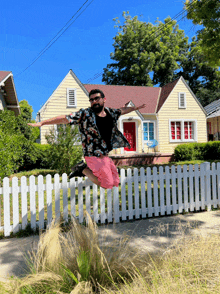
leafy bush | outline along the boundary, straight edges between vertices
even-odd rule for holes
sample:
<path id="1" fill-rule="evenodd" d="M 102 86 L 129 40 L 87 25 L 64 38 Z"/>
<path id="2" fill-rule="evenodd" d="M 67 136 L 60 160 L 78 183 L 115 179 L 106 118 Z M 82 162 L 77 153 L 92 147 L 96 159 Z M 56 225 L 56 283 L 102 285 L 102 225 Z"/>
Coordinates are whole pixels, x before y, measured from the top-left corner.
<path id="1" fill-rule="evenodd" d="M 37 158 L 35 166 L 35 168 L 39 168 L 49 169 L 51 165 L 48 157 L 49 153 L 50 145 L 48 144 L 43 144 L 34 143 L 35 151 L 36 149 Z"/>
<path id="2" fill-rule="evenodd" d="M 220 158 L 220 141 L 213 141 L 215 142 L 199 143 L 192 143 L 182 144 L 177 146 L 174 151 L 176 161 L 203 160 L 219 160 Z"/>
<path id="3" fill-rule="evenodd" d="M 30 118 L 24 117 L 22 113 L 16 117 L 13 111 L 6 110 L 1 112 L 0 113 L 0 154 L 1 158 L 0 167 L 0 177 L 1 179 L 10 175 L 15 172 L 30 169 L 36 163 L 38 159 L 36 149 L 34 146 L 34 141 L 38 135 L 38 133 L 32 131 L 32 127 L 28 126 L 27 122 L 30 122 Z M 31 117 L 31 112 L 29 116 Z"/>
<path id="4" fill-rule="evenodd" d="M 14 172 L 14 170 L 18 169 L 19 167 L 18 160 L 22 157 L 23 153 L 22 145 L 21 143 L 22 139 L 23 139 L 21 135 L 17 134 L 18 135 L 11 135 L 7 133 L 2 131 L 0 127 L 0 159 L 1 157 L 0 164 L 0 178 L 3 179 L 3 178 L 8 176 Z"/>
<path id="5" fill-rule="evenodd" d="M 175 156 L 175 160 L 178 161 L 182 161 L 193 160 L 193 148 L 192 144 L 180 144 L 182 145 L 178 145 L 175 149 L 174 152 Z"/>
<path id="6" fill-rule="evenodd" d="M 69 125 L 60 125 L 56 134 L 54 129 L 50 129 L 49 135 L 46 135 L 46 139 L 50 147 L 48 150 L 48 160 L 50 164 L 50 168 L 58 170 L 59 174 L 66 173 L 71 173 L 71 167 L 75 165 L 78 161 L 82 160 L 83 153 L 81 145 L 77 146 L 75 143 L 79 142 L 79 133 L 77 127 L 72 127 Z"/>

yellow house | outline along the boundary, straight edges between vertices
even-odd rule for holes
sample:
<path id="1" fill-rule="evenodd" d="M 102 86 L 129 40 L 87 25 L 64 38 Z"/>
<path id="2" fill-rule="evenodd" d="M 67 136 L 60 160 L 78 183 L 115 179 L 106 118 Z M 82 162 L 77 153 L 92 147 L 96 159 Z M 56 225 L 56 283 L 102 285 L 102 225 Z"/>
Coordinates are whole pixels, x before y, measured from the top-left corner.
<path id="1" fill-rule="evenodd" d="M 141 158 L 141 163 L 158 162 L 166 162 L 170 160 L 175 148 L 179 144 L 189 142 L 207 142 L 206 119 L 206 112 L 182 77 L 162 87 L 125 86 L 115 85 L 94 85 L 82 84 L 71 69 L 37 114 L 37 121 L 48 119 L 60 115 L 78 111 L 82 108 L 88 108 L 90 105 L 88 94 L 90 90 L 98 88 L 104 92 L 106 99 L 105 107 L 120 108 L 124 106 L 139 106 L 146 103 L 146 107 L 119 117 L 118 124 L 118 128 L 125 136 L 131 145 L 132 149 L 122 148 L 112 150 L 109 154 L 112 157 L 125 159 L 136 158 L 136 163 Z M 41 144 L 46 144 L 45 135 L 52 126 L 43 126 L 41 129 Z M 150 146 L 154 142 L 154 148 Z M 144 161 L 144 157 L 149 158 Z M 54 126 L 55 131 L 57 126 Z"/>
<path id="2" fill-rule="evenodd" d="M 20 110 L 16 92 L 14 83 L 13 76 L 12 72 L 8 71 L 0 71 L 0 110 L 10 110 L 14 112 L 16 116 L 19 114 L 20 114 Z"/>

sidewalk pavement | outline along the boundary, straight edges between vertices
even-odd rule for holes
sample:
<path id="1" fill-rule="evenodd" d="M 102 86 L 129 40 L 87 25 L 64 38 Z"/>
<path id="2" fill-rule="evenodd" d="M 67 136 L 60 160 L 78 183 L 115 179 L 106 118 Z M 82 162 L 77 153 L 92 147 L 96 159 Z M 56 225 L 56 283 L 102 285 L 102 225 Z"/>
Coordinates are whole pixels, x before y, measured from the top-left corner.
<path id="1" fill-rule="evenodd" d="M 100 240 L 106 239 L 108 241 L 112 241 L 116 238 L 121 238 L 125 231 L 132 238 L 129 242 L 129 246 L 134 247 L 140 250 L 151 252 L 163 251 L 168 247 L 176 240 L 182 236 L 182 230 L 187 236 L 190 232 L 194 234 L 220 233 L 220 210 L 215 210 L 217 211 L 189 213 L 184 215 L 180 214 L 179 215 L 159 217 L 123 222 L 116 224 L 101 225 L 98 229 L 98 233 Z M 29 237 L 4 239 L 0 240 L 0 281 L 6 282 L 11 275 L 19 277 L 26 275 L 28 267 L 25 262 L 25 258 L 23 254 L 28 254 L 28 251 L 37 250 L 39 235 Z"/>

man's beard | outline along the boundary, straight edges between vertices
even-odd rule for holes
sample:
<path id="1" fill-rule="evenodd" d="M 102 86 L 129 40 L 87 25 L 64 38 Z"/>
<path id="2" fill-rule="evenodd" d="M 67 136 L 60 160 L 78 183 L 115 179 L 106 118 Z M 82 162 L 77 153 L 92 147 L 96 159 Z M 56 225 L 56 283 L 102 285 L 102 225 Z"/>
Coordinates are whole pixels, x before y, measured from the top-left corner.
<path id="1" fill-rule="evenodd" d="M 103 107 L 103 106 L 98 105 L 98 106 L 93 105 L 92 108 L 92 110 L 96 113 L 100 113 L 102 111 Z"/>

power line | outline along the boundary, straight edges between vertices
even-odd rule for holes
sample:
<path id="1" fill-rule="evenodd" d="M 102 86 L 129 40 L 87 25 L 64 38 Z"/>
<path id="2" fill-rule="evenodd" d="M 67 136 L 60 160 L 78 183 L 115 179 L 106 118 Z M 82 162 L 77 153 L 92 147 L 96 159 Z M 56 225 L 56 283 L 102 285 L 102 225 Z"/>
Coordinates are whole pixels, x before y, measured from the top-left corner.
<path id="1" fill-rule="evenodd" d="M 26 67 L 23 71 L 13 77 L 16 77 L 23 73 L 24 72 L 34 64 L 49 48 L 61 37 L 64 33 L 78 18 L 88 7 L 94 0 L 92 0 L 80 14 L 76 17 L 74 21 L 72 21 L 66 28 L 66 26 L 77 14 L 82 8 L 89 0 L 86 0 L 84 3 L 78 10 L 64 26 L 55 36 L 44 48 L 38 55 L 30 65 Z M 59 33 L 62 32 L 61 34 Z"/>
<path id="2" fill-rule="evenodd" d="M 169 21 L 165 24 L 164 25 L 163 27 L 159 28 L 155 31 L 148 37 L 150 37 L 161 31 L 172 21 L 176 19 L 186 12 L 185 9 L 183 9 L 178 13 Z M 93 77 L 88 79 L 86 83 L 88 83 L 96 79 L 102 75 L 103 74 L 103 70 L 102 72 L 96 73 Z M 188 6 L 188 8 L 191 8 L 192 4 L 198 0 L 193 0 Z M 176 21 L 180 21 L 186 17 L 187 16 L 184 16 L 179 20 Z M 150 41 L 154 41 L 156 38 L 152 39 L 154 40 L 150 40 Z M 158 34 L 157 38 L 159 36 Z"/>

